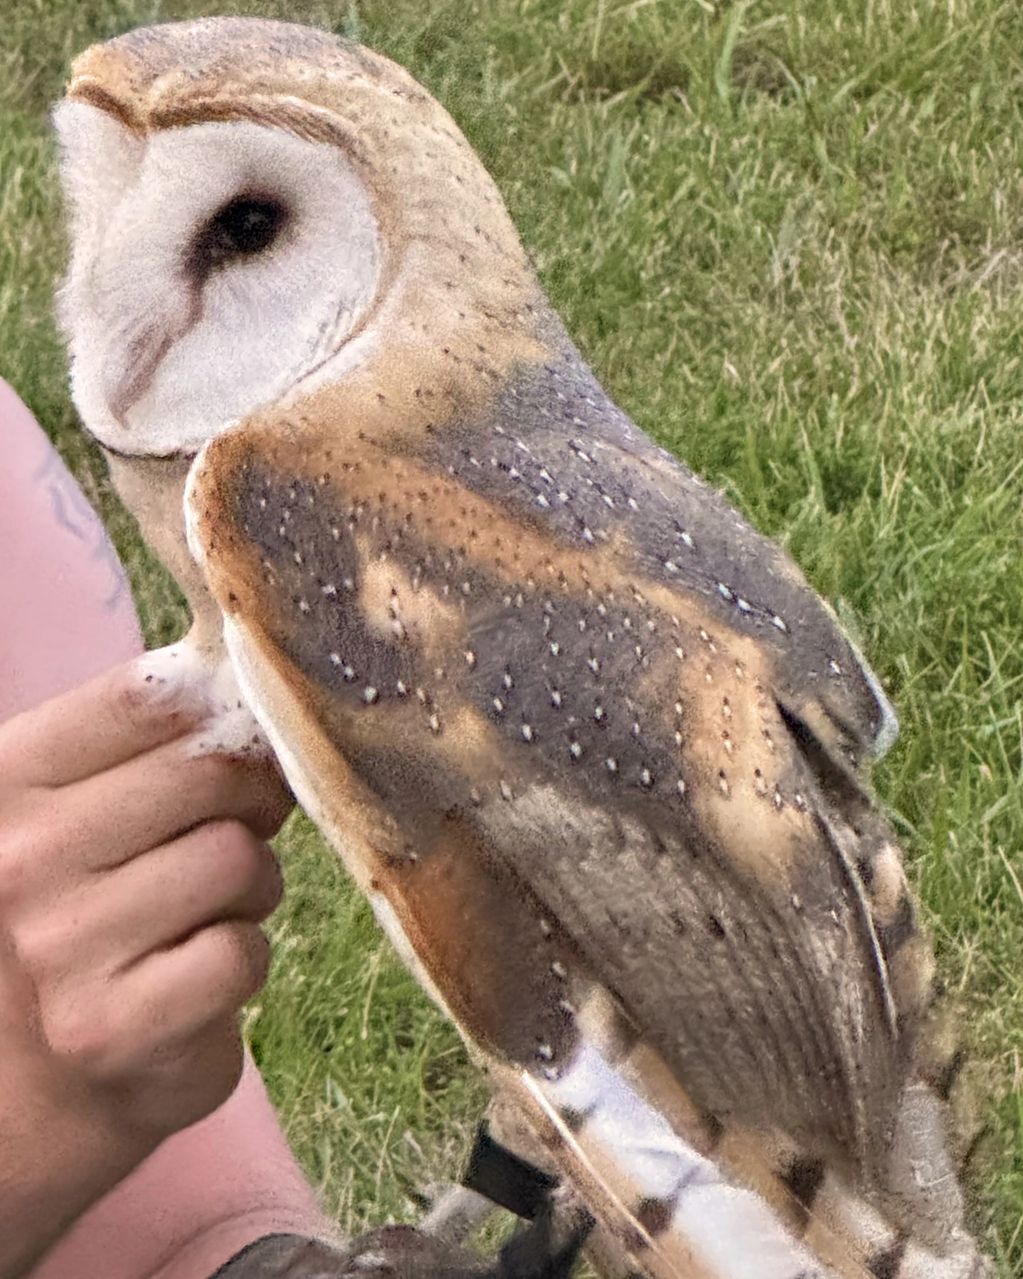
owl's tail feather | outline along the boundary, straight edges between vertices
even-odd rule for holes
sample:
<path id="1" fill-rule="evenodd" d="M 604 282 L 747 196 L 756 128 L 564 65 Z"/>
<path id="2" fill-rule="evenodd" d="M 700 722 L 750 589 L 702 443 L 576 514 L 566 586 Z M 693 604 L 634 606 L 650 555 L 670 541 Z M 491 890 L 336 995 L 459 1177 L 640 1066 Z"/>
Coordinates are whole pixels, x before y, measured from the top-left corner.
<path id="1" fill-rule="evenodd" d="M 993 1272 L 964 1224 L 965 1206 L 956 1163 L 949 1146 L 946 1105 L 924 1080 L 916 1079 L 907 1086 L 901 1098 L 891 1142 L 887 1184 L 881 1192 L 869 1194 L 830 1173 L 823 1173 L 807 1214 L 803 1240 L 815 1251 L 815 1233 L 822 1229 L 840 1240 L 873 1279 L 982 1279 Z"/>
<path id="2" fill-rule="evenodd" d="M 869 1275 L 890 1279 L 938 1279 L 989 1274 L 989 1267 L 966 1228 L 961 1175 L 978 1133 L 954 1014 L 939 993 L 932 945 L 912 899 L 901 858 L 889 828 L 852 773 L 837 764 L 830 754 L 802 740 L 802 752 L 821 793 L 820 824 L 837 857 L 846 865 L 867 906 L 877 957 L 891 1000 L 896 1040 L 906 1078 L 893 1113 L 892 1129 L 875 1148 L 880 1156 L 869 1172 L 870 1191 L 830 1174 L 821 1177 L 810 1216 L 853 1242 Z"/>
<path id="3" fill-rule="evenodd" d="M 546 1117 L 527 1156 L 548 1167 L 552 1165 L 579 1189 L 597 1217 L 602 1274 L 638 1274 L 657 1279 L 809 1279 L 981 1279 L 991 1271 L 963 1224 L 963 1200 L 946 1136 L 945 1103 L 924 1080 L 916 1080 L 904 1090 L 893 1135 L 890 1174 L 884 1192 L 868 1193 L 776 1133 L 756 1132 L 718 1124 L 696 1112 L 668 1068 L 644 1045 L 633 1042 L 617 1055 L 603 1036 L 586 1042 L 569 1069 L 552 1081 L 523 1073 L 513 1080 L 519 1107 Z"/>

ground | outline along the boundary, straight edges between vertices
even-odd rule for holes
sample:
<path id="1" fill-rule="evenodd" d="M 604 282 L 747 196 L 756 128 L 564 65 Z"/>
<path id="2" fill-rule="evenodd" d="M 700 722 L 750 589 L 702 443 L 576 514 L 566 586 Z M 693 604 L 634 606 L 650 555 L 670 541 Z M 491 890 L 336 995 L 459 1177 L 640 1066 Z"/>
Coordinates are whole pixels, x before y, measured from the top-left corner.
<path id="1" fill-rule="evenodd" d="M 756 524 L 781 539 L 858 639 L 893 696 L 904 731 L 875 780 L 898 830 L 978 1072 L 977 1099 L 988 1133 L 974 1166 L 975 1222 L 1006 1276 L 1023 1274 L 1023 702 L 1022 368 L 1018 313 L 1023 296 L 1023 7 L 1015 0 L 391 0 L 235 5 L 139 0 L 8 0 L 0 30 L 0 371 L 30 404 L 101 511 L 131 572 L 148 640 L 166 642 L 183 627 L 181 602 L 112 495 L 99 458 L 77 429 L 50 302 L 64 252 L 47 115 L 73 52 L 135 25 L 206 12 L 261 12 L 329 25 L 400 60 L 449 107 L 496 177 L 553 301 L 608 388 L 644 428 L 727 491 Z M 415 1211 L 409 1192 L 460 1162 L 481 1094 L 457 1041 L 406 977 L 313 830 L 296 818 L 280 841 L 290 893 L 273 926 L 277 954 L 270 984 L 247 1013 L 249 1037 L 305 1167 L 346 1226 Z"/>

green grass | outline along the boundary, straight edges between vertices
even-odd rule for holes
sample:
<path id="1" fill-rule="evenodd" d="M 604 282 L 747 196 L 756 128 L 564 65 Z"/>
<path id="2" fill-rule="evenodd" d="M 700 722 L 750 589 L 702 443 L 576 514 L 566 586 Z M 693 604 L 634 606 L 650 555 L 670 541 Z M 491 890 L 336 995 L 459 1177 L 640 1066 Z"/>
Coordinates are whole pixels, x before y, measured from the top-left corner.
<path id="1" fill-rule="evenodd" d="M 977 1167 L 975 1222 L 1006 1275 L 1023 1275 L 1023 567 L 1023 366 L 1023 7 L 1015 0 L 631 0 L 366 0 L 362 3 L 214 6 L 134 0 L 13 0 L 0 33 L 0 370 L 30 403 L 102 511 L 132 573 L 149 641 L 165 641 L 182 627 L 181 603 L 112 496 L 95 453 L 76 429 L 49 300 L 63 251 L 45 107 L 57 96 L 70 54 L 90 41 L 144 22 L 209 11 L 268 12 L 331 25 L 402 61 L 451 109 L 497 179 L 555 304 L 608 387 L 641 425 L 728 491 L 757 524 L 781 539 L 858 636 L 898 703 L 904 734 L 876 779 L 903 838 L 912 877 L 932 923 L 944 979 L 962 1002 L 970 1045 L 984 1069 L 977 1089 L 990 1134 Z M 437 1020 L 384 946 L 319 840 L 300 819 L 282 839 L 290 896 L 277 918 L 275 971 L 248 1020 L 253 1044 L 304 1164 L 346 1226 L 413 1210 L 407 1191 L 457 1166 L 481 1095 L 452 1033 Z"/>

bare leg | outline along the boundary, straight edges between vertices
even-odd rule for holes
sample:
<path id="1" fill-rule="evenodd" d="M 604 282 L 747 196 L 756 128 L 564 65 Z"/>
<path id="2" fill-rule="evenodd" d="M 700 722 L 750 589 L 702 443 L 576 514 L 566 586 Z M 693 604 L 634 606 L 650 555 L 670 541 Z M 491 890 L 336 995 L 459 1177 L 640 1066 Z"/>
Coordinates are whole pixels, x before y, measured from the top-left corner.
<path id="1" fill-rule="evenodd" d="M 496 1210 L 495 1204 L 484 1196 L 466 1187 L 452 1183 L 437 1187 L 430 1207 L 419 1223 L 420 1229 L 443 1240 L 460 1243 L 464 1242 L 492 1216 Z"/>

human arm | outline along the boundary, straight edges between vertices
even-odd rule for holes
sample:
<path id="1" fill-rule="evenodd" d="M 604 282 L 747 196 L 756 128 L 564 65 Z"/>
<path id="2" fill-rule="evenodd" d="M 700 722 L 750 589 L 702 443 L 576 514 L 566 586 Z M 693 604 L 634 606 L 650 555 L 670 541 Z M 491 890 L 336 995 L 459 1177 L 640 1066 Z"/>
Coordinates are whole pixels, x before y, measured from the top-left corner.
<path id="1" fill-rule="evenodd" d="M 284 817 L 290 802 L 269 762 L 196 755 L 190 745 L 207 712 L 200 694 L 187 705 L 171 700 L 132 663 L 0 726 L 0 1112 L 0 1279 L 21 1275 L 85 1208 L 119 1181 L 169 1135 L 209 1113 L 228 1096 L 242 1067 L 237 1010 L 266 977 L 266 944 L 258 926 L 280 897 L 279 871 L 264 842 Z"/>

